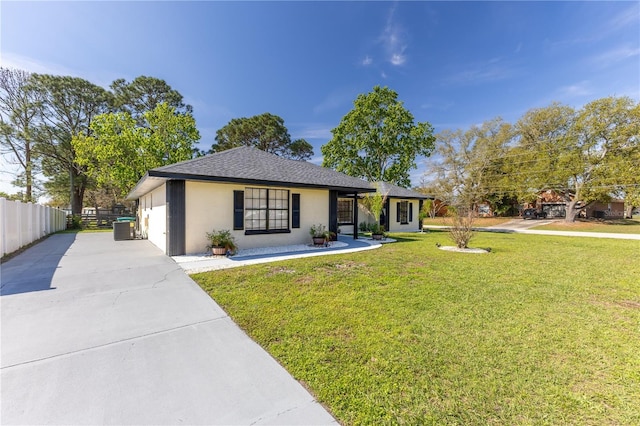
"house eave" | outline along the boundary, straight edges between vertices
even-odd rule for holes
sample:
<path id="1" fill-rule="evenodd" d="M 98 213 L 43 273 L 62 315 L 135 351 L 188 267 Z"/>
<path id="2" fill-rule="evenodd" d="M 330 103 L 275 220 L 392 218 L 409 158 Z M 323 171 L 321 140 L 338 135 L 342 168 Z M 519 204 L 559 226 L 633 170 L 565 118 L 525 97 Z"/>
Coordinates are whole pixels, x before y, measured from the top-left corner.
<path id="1" fill-rule="evenodd" d="M 147 172 L 138 182 L 134 188 L 128 193 L 125 199 L 128 200 L 135 200 L 141 197 L 141 196 L 150 192 L 162 185 L 168 179 L 160 178 L 162 177 L 151 176 Z"/>
<path id="2" fill-rule="evenodd" d="M 176 173 L 154 170 L 150 170 L 138 183 L 125 199 L 134 200 L 158 187 L 168 180 L 180 180 L 219 183 L 232 183 L 248 185 L 265 186 L 273 186 L 297 188 L 336 190 L 342 195 L 353 195 L 368 192 L 375 192 L 375 189 L 368 187 L 351 187 L 324 185 L 279 181 L 213 176 L 182 173 Z"/>

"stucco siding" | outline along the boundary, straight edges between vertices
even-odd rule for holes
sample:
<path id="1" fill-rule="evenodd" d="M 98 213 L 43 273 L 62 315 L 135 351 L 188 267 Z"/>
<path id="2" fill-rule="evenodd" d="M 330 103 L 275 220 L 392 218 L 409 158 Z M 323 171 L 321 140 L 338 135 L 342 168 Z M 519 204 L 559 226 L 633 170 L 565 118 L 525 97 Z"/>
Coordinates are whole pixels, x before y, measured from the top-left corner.
<path id="1" fill-rule="evenodd" d="M 166 184 L 162 184 L 161 186 L 146 194 L 139 199 L 140 230 L 144 236 L 166 254 Z"/>
<path id="2" fill-rule="evenodd" d="M 418 230 L 418 200 L 406 200 L 393 198 L 389 198 L 389 203 L 390 211 L 388 212 L 389 216 L 389 227 L 388 232 L 413 232 Z M 397 214 L 398 204 L 403 201 L 408 201 L 410 211 L 409 216 L 412 220 L 405 224 L 399 223 Z"/>
<path id="3" fill-rule="evenodd" d="M 386 229 L 387 232 L 410 232 L 417 231 L 419 225 L 418 212 L 419 200 L 413 199 L 403 199 L 389 198 L 389 212 L 387 212 L 388 216 L 389 229 Z M 397 208 L 398 203 L 404 201 L 409 201 L 409 207 L 412 212 L 409 216 L 412 220 L 407 224 L 403 224 L 397 220 Z M 375 219 L 362 205 L 361 199 L 358 203 L 359 213 L 359 223 L 365 222 L 370 223 L 375 223 Z"/>
<path id="4" fill-rule="evenodd" d="M 245 235 L 245 230 L 233 230 L 233 191 L 237 190 L 244 191 L 248 185 L 187 181 L 185 198 L 186 220 L 186 253 L 191 254 L 205 252 L 207 244 L 206 233 L 214 229 L 218 230 L 227 229 L 231 231 L 235 238 L 236 243 L 240 249 L 306 243 L 310 242 L 309 228 L 314 224 L 321 223 L 327 226 L 329 214 L 329 190 L 322 190 L 252 185 L 253 188 L 289 189 L 289 202 L 292 194 L 296 193 L 300 194 L 300 228 L 295 229 L 291 228 L 291 204 L 289 206 L 289 215 L 290 233 Z"/>

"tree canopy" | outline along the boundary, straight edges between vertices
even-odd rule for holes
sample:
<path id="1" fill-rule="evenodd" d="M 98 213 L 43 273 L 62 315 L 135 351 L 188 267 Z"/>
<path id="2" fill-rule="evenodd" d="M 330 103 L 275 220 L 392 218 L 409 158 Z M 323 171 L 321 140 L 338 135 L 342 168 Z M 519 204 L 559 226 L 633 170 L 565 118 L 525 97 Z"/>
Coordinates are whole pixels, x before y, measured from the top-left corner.
<path id="1" fill-rule="evenodd" d="M 566 201 L 566 221 L 574 221 L 577 214 L 593 201 L 605 201 L 620 190 L 620 186 L 633 189 L 633 172 L 624 172 L 629 170 L 628 159 L 634 157 L 640 148 L 640 118 L 638 105 L 626 97 L 609 97 L 592 101 L 579 110 L 557 104 L 547 107 L 530 110 L 516 124 L 520 138 L 513 151 L 518 157 L 518 163 L 512 163 L 513 184 L 518 193 L 541 191 L 547 189 L 553 190 Z M 518 171 L 513 168 L 516 164 L 520 166 Z"/>
<path id="2" fill-rule="evenodd" d="M 313 147 L 304 139 L 291 140 L 291 137 L 281 117 L 268 113 L 264 113 L 250 117 L 234 118 L 226 125 L 217 131 L 215 139 L 217 143 L 213 144 L 210 152 L 218 152 L 241 146 L 252 146 L 270 153 L 297 160 L 309 160 L 313 155 Z"/>
<path id="3" fill-rule="evenodd" d="M 109 180 L 129 167 L 135 169 L 134 175 L 139 177 L 138 165 L 152 167 L 189 158 L 200 153 L 195 144 L 199 137 L 192 114 L 192 107 L 184 104 L 182 95 L 163 80 L 142 75 L 130 82 L 120 79 L 113 82 L 111 92 L 82 78 L 29 73 L 19 70 L 0 68 L 0 146 L 2 154 L 22 168 L 14 184 L 26 189 L 24 196 L 27 201 L 34 199 L 34 173 L 41 170 L 48 179 L 44 185 L 47 193 L 56 200 L 56 204 L 70 203 L 73 213 L 79 213 L 84 203 L 85 192 L 89 190 L 93 198 L 103 197 L 105 191 L 118 192 L 113 201 L 125 191 L 123 182 L 130 182 L 121 175 L 114 181 Z M 129 140 L 138 151 L 125 152 L 123 141 L 132 135 L 136 137 Z M 77 141 L 91 141 L 96 145 L 90 150 Z M 79 159 L 77 146 L 81 147 L 83 158 Z M 115 162 L 118 154 L 129 156 L 118 158 L 122 163 Z M 162 159 L 161 164 L 148 158 Z M 93 125 L 98 116 L 100 122 Z M 102 132 L 99 139 L 96 132 Z"/>
<path id="4" fill-rule="evenodd" d="M 37 149 L 42 158 L 42 169 L 45 176 L 52 178 L 62 174 L 68 174 L 67 186 L 70 190 L 70 202 L 73 214 L 79 214 L 83 206 L 84 193 L 90 183 L 86 175 L 86 169 L 76 161 L 76 153 L 70 141 L 75 137 L 88 134 L 90 125 L 94 117 L 108 110 L 111 99 L 111 94 L 104 89 L 86 80 L 76 77 L 33 74 L 28 89 L 33 92 L 38 99 L 38 118 L 40 122 L 36 133 Z M 45 183 L 45 189 L 60 179 L 53 179 L 49 183 Z"/>
<path id="5" fill-rule="evenodd" d="M 127 112 L 108 113 L 97 116 L 91 124 L 91 135 L 79 135 L 73 139 L 73 146 L 77 152 L 78 163 L 87 168 L 87 174 L 95 180 L 99 188 L 112 188 L 118 197 L 124 197 L 134 187 L 137 182 L 149 169 L 189 159 L 192 157 L 193 147 L 200 137 L 193 118 L 190 114 L 177 114 L 175 108 L 165 103 L 160 103 L 152 110 L 144 112 L 140 118 L 145 124 L 141 125 Z"/>
<path id="6" fill-rule="evenodd" d="M 193 110 L 191 106 L 184 104 L 182 95 L 163 80 L 154 77 L 144 76 L 139 76 L 129 83 L 124 79 L 117 79 L 110 86 L 113 92 L 113 103 L 115 111 L 127 112 L 136 119 L 148 111 L 154 110 L 159 104 L 164 103 L 174 108 L 176 113 L 181 114 L 192 114 Z"/>
<path id="7" fill-rule="evenodd" d="M 436 154 L 430 162 L 431 179 L 429 183 L 429 188 L 437 198 L 452 205 L 457 205 L 465 209 L 473 209 L 477 204 L 489 201 L 495 211 L 502 207 L 505 184 L 507 185 L 504 169 L 507 160 L 506 153 L 514 135 L 511 125 L 498 118 L 485 122 L 479 126 L 473 126 L 466 131 L 460 130 L 453 131 L 445 130 L 437 135 Z"/>
<path id="8" fill-rule="evenodd" d="M 19 165 L 21 171 L 13 184 L 25 188 L 23 201 L 29 202 L 34 200 L 34 176 L 38 170 L 39 164 L 35 147 L 34 133 L 37 125 L 38 101 L 36 93 L 27 89 L 32 74 L 21 70 L 5 68 L 0 68 L 0 146 L 2 155 L 8 155 L 10 162 Z"/>
<path id="9" fill-rule="evenodd" d="M 416 157 L 421 156 L 429 156 L 433 149 L 435 140 L 432 127 L 428 122 L 414 123 L 414 117 L 403 105 L 396 92 L 386 87 L 375 86 L 372 92 L 359 95 L 354 102 L 354 108 L 343 117 L 339 125 L 332 130 L 333 137 L 328 143 L 322 146 L 321 150 L 324 157 L 323 165 L 352 176 L 362 178 L 372 182 L 385 181 L 407 188 L 411 185 L 409 172 L 416 167 Z"/>
<path id="10" fill-rule="evenodd" d="M 512 198 L 522 203 L 534 203 L 543 191 L 553 190 L 566 204 L 566 221 L 572 222 L 580 211 L 595 201 L 605 201 L 617 195 L 633 206 L 640 202 L 640 105 L 627 97 L 607 97 L 590 102 L 578 110 L 558 103 L 529 110 L 513 126 L 493 120 L 465 131 L 445 131 L 438 135 L 438 161 L 430 163 L 429 171 L 431 179 L 426 181 L 430 187 L 443 189 L 448 202 L 461 202 L 470 207 L 475 203 L 489 201 L 495 207 Z"/>

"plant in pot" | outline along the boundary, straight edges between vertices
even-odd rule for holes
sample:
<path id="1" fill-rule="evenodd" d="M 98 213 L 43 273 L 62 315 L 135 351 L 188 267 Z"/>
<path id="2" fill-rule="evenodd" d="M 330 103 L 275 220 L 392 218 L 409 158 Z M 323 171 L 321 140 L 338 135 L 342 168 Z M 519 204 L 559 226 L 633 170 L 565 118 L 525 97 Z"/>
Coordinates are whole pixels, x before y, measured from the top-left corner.
<path id="1" fill-rule="evenodd" d="M 377 223 L 370 224 L 370 228 L 373 240 L 381 240 L 385 237 L 384 226 Z"/>
<path id="2" fill-rule="evenodd" d="M 319 224 L 317 225 L 312 225 L 309 232 L 312 238 L 314 245 L 326 245 L 331 240 L 333 233 L 327 230 L 325 225 Z"/>
<path id="3" fill-rule="evenodd" d="M 369 224 L 369 230 L 372 234 L 372 238 L 376 240 L 381 240 L 384 236 L 384 225 L 380 225 L 380 217 L 383 209 L 386 202 L 388 193 L 383 193 L 380 191 L 381 187 L 380 183 L 374 183 L 377 189 L 374 194 L 366 194 L 362 200 L 362 205 L 367 212 L 372 215 L 375 223 Z"/>
<path id="4" fill-rule="evenodd" d="M 234 238 L 231 234 L 231 230 L 219 230 L 221 231 L 212 230 L 211 232 L 207 232 L 206 236 L 209 241 L 207 248 L 211 249 L 213 255 L 230 255 L 234 254 L 237 249 Z"/>

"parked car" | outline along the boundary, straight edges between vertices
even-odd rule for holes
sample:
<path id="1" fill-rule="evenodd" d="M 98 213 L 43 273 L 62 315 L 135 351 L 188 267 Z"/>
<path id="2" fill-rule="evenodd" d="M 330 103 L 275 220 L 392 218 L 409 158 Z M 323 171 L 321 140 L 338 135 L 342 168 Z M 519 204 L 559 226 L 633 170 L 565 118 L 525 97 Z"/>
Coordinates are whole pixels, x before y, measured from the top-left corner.
<path id="1" fill-rule="evenodd" d="M 532 208 L 528 209 L 525 209 L 523 213 L 523 218 L 526 219 L 543 219 L 547 217 L 547 213 L 543 211 Z"/>

